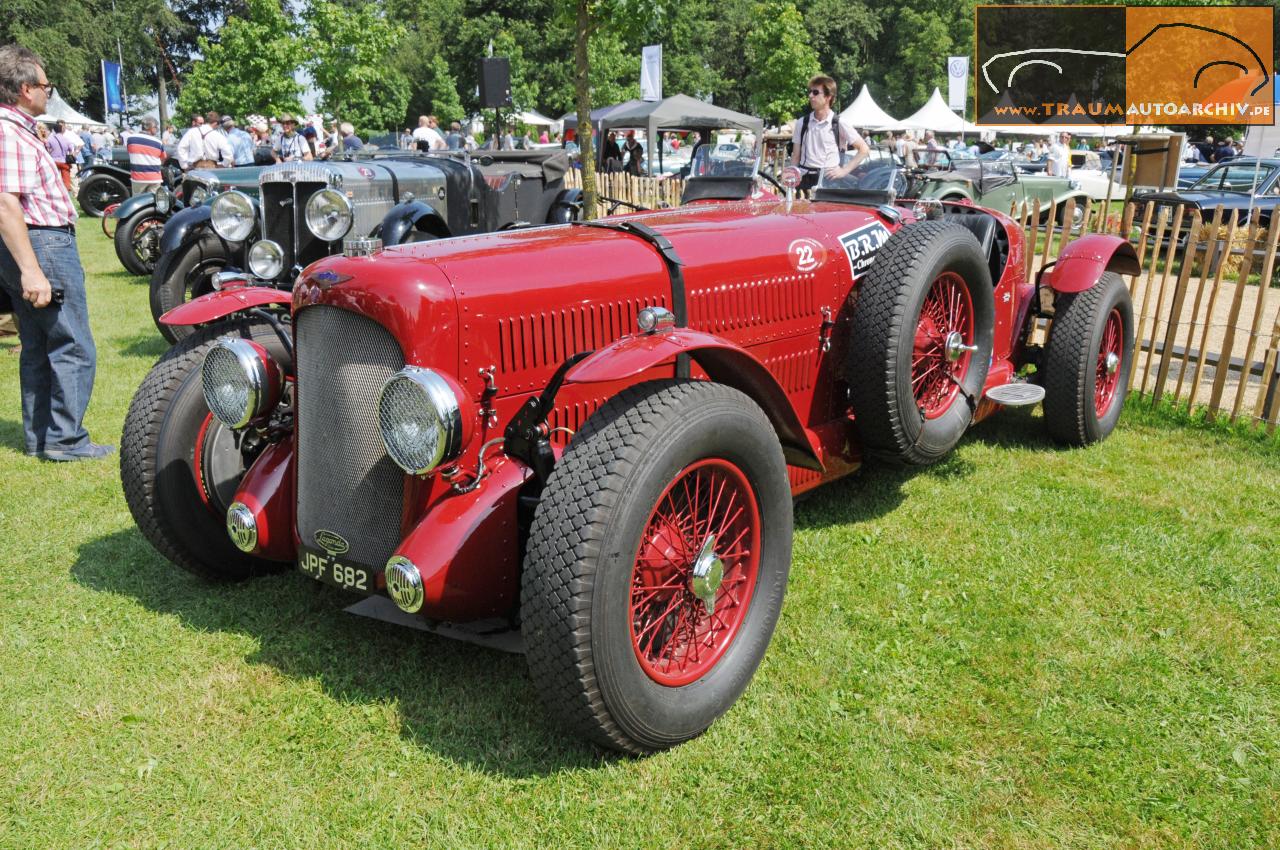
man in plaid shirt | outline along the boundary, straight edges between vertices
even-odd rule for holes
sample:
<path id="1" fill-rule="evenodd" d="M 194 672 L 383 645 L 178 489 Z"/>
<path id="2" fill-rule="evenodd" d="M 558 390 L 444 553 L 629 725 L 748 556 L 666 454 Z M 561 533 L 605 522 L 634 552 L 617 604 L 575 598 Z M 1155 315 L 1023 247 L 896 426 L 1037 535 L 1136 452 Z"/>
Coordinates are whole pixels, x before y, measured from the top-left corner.
<path id="1" fill-rule="evenodd" d="M 75 240 L 76 212 L 53 159 L 37 136 L 35 117 L 44 112 L 51 89 L 41 58 L 19 45 L 0 46 L 0 283 L 14 303 L 21 339 L 20 374 L 25 452 L 54 462 L 104 458 L 114 448 L 93 443 L 82 423 L 92 392 L 96 368 L 96 350 L 88 322 L 84 275 Z"/>

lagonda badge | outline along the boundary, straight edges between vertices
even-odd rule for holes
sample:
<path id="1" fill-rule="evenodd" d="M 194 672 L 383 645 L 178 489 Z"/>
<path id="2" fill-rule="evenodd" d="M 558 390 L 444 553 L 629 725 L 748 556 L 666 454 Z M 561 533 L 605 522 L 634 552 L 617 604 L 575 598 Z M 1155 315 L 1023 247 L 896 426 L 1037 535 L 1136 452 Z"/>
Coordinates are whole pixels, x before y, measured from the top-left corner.
<path id="1" fill-rule="evenodd" d="M 344 554 L 349 551 L 349 544 L 347 540 L 335 532 L 321 528 L 314 533 L 314 540 L 317 545 L 332 556 Z"/>

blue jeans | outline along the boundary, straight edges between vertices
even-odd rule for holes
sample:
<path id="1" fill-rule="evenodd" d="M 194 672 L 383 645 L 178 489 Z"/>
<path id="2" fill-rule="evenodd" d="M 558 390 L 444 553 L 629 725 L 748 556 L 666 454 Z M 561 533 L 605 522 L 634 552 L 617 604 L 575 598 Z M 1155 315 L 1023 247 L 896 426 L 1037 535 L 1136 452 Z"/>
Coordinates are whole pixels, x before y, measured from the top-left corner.
<path id="1" fill-rule="evenodd" d="M 0 284 L 10 294 L 19 323 L 19 337 L 22 348 L 19 365 L 25 449 L 28 455 L 47 450 L 76 450 L 90 441 L 82 422 L 90 400 L 96 371 L 96 350 L 89 325 L 84 275 L 74 236 L 59 231 L 31 230 L 28 234 L 37 260 L 52 288 L 64 290 L 64 303 L 38 309 L 22 298 L 21 275 L 4 242 L 0 239 Z"/>

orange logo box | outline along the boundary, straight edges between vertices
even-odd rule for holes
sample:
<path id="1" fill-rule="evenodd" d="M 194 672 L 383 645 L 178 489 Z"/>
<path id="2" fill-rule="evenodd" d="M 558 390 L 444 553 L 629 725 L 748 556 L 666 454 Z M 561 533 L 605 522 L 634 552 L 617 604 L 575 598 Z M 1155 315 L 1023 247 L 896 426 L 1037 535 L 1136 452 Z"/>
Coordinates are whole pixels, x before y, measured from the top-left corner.
<path id="1" fill-rule="evenodd" d="M 1126 123 L 1133 124 L 1274 124 L 1273 7 L 1130 7 L 1126 9 Z"/>

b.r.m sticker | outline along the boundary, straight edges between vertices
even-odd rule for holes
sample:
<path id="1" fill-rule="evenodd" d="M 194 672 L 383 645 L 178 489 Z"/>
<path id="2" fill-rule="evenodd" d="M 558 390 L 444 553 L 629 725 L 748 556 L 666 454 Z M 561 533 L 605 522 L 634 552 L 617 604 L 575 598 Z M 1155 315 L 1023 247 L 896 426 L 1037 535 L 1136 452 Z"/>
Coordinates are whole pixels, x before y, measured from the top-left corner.
<path id="1" fill-rule="evenodd" d="M 850 265 L 851 276 L 856 279 L 867 271 L 873 263 L 878 250 L 889 238 L 890 232 L 883 223 L 877 221 L 839 236 L 839 241 L 844 249 Z"/>

